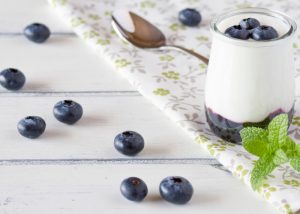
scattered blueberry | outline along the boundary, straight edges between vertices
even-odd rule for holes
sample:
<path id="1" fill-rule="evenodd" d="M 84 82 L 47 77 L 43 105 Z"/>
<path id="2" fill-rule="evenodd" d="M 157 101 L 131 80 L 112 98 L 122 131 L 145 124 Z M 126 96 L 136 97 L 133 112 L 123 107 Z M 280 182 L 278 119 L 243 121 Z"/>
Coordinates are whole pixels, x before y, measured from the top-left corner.
<path id="1" fill-rule="evenodd" d="M 278 33 L 277 32 L 274 28 L 270 26 L 263 25 L 255 28 L 252 33 L 251 36 L 254 40 L 269 40 L 274 39 L 278 37 Z"/>
<path id="2" fill-rule="evenodd" d="M 117 135 L 114 140 L 114 145 L 117 150 L 124 155 L 133 156 L 137 154 L 143 150 L 144 146 L 144 140 L 142 136 L 138 133 L 133 131 L 126 131 Z"/>
<path id="3" fill-rule="evenodd" d="M 120 188 L 122 195 L 129 200 L 133 201 L 138 202 L 142 201 L 146 196 L 148 192 L 148 190 L 147 186 L 144 181 L 139 178 L 135 177 L 130 177 L 122 181 Z"/>
<path id="4" fill-rule="evenodd" d="M 83 110 L 81 105 L 78 103 L 74 101 L 70 100 L 64 100 L 59 102 L 54 106 L 53 113 L 56 119 L 63 123 L 69 124 L 70 125 L 76 123 L 81 118 L 83 114 Z"/>
<path id="5" fill-rule="evenodd" d="M 191 198 L 193 194 L 193 188 L 190 182 L 186 179 L 182 177 L 176 176 L 172 176 L 166 178 L 161 181 L 159 188 L 161 197 L 167 201 L 176 204 L 184 204 L 188 202 Z"/>
<path id="6" fill-rule="evenodd" d="M 44 120 L 40 117 L 36 116 L 29 116 L 20 120 L 17 126 L 19 133 L 23 136 L 27 138 L 33 139 L 37 138 L 42 135 L 45 130 L 46 126 L 46 124 Z"/>
<path id="7" fill-rule="evenodd" d="M 250 32 L 247 30 L 243 28 L 239 25 L 235 25 L 233 26 L 232 26 L 226 29 L 225 34 L 226 35 L 230 37 L 231 37 L 239 39 L 245 40 L 249 39 L 250 35 Z"/>
<path id="8" fill-rule="evenodd" d="M 259 26 L 260 26 L 260 22 L 257 19 L 253 18 L 246 18 L 242 20 L 241 20 L 239 24 L 241 27 L 247 30 L 251 30 Z"/>
<path id="9" fill-rule="evenodd" d="M 26 80 L 25 75 L 20 71 L 16 69 L 13 68 L 9 68 L 4 70 L 0 73 L 0 85 L 9 90 L 17 90 L 21 89 L 24 85 Z"/>
<path id="10" fill-rule="evenodd" d="M 201 14 L 196 10 L 195 9 L 187 8 L 188 9 L 181 10 L 179 13 L 179 19 L 182 24 L 189 26 L 196 26 L 200 24 L 202 17 L 201 19 Z"/>
<path id="11" fill-rule="evenodd" d="M 38 23 L 34 23 L 29 25 L 24 29 L 24 34 L 29 40 L 34 42 L 37 43 L 42 43 L 46 41 L 50 36 L 51 33 L 48 27 L 43 24 Z"/>

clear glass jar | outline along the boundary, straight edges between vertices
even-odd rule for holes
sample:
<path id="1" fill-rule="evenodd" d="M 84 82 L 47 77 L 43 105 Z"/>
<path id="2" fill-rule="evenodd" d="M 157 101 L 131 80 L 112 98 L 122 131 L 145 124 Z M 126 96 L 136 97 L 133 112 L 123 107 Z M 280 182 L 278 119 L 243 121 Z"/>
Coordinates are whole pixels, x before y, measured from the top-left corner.
<path id="1" fill-rule="evenodd" d="M 279 12 L 267 9 L 259 8 L 245 8 L 224 13 L 214 19 L 211 24 L 211 31 L 213 35 L 212 45 L 208 68 L 206 83 L 205 100 L 205 107 L 208 123 L 215 134 L 226 140 L 237 143 L 241 141 L 239 131 L 244 127 L 249 125 L 254 126 L 265 127 L 272 118 L 281 113 L 288 113 L 292 119 L 295 96 L 295 83 L 294 76 L 295 72 L 293 51 L 292 46 L 293 36 L 297 28 L 296 23 L 289 17 Z M 223 33 L 230 26 L 239 24 L 239 21 L 245 18 L 255 18 L 259 20 L 262 25 L 268 25 L 273 27 L 278 31 L 279 37 L 268 41 L 256 41 L 252 39 L 244 40 L 229 37 Z"/>

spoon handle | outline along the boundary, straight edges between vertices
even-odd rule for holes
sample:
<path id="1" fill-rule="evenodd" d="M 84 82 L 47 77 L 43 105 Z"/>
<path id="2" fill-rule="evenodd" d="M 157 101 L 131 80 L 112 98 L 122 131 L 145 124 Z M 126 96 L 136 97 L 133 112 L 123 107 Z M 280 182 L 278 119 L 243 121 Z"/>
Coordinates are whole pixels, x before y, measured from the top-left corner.
<path id="1" fill-rule="evenodd" d="M 174 45 L 169 45 L 161 47 L 161 49 L 172 49 L 182 51 L 192 55 L 196 57 L 202 61 L 206 64 L 208 65 L 209 60 L 207 59 L 209 58 L 205 57 L 202 55 L 193 51 L 193 50 L 188 49 L 180 46 Z"/>

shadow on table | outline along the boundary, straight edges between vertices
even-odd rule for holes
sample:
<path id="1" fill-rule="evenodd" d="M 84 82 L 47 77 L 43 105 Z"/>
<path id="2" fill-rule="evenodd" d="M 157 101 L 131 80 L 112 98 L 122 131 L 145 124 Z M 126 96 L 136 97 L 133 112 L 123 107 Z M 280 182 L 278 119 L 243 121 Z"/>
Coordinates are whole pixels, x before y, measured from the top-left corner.
<path id="1" fill-rule="evenodd" d="M 46 84 L 33 82 L 28 82 L 28 84 L 27 82 L 22 90 L 28 91 L 39 92 L 42 90 L 43 90 L 47 89 Z"/>
<path id="2" fill-rule="evenodd" d="M 83 126 L 94 126 L 98 124 L 98 125 L 102 123 L 106 123 L 106 122 L 105 118 L 100 118 L 95 116 L 91 116 L 89 115 L 85 116 L 83 112 L 83 115 L 80 121 L 79 120 L 77 124 L 74 125 Z"/>
<path id="3" fill-rule="evenodd" d="M 46 130 L 44 134 L 40 137 L 43 139 L 51 139 L 53 138 L 60 139 L 60 137 L 67 137 L 65 136 L 69 134 L 68 133 L 63 131 L 64 130 L 52 130 L 48 129 L 50 130 Z"/>

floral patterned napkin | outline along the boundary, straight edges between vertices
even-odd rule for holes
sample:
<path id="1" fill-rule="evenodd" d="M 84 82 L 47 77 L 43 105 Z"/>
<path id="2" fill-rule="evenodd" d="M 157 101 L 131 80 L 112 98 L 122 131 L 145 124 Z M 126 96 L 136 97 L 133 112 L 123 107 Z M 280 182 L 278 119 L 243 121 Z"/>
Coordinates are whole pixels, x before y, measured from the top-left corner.
<path id="1" fill-rule="evenodd" d="M 230 9 L 253 6 L 277 9 L 286 13 L 300 22 L 300 0 L 266 0 L 262 1 L 228 0 L 221 1 L 215 0 L 128 0 L 49 0 L 51 4 L 62 16 L 65 21 L 70 24 L 79 37 L 95 49 L 100 56 L 106 58 L 122 74 L 126 77 L 135 88 L 169 116 L 173 121 L 181 126 L 190 136 L 236 176 L 250 187 L 250 171 L 256 158 L 245 151 L 241 146 L 225 142 L 212 134 L 207 126 L 203 109 L 204 86 L 206 65 L 195 58 L 175 51 L 161 52 L 151 52 L 138 49 L 120 40 L 111 27 L 111 15 L 113 10 L 119 8 L 126 8 L 135 12 L 148 19 L 157 26 L 166 34 L 169 43 L 181 45 L 188 48 L 192 48 L 197 51 L 208 56 L 211 42 L 209 27 L 210 20 L 217 14 Z M 263 186 L 259 191 L 259 194 L 277 208 L 282 213 L 294 213 L 300 210 L 300 175 L 286 165 L 280 167 L 270 175 Z M 196 28 L 189 28 L 181 25 L 177 18 L 178 11 L 187 7 L 196 8 L 201 11 L 203 18 L 201 25 Z M 296 103 L 296 114 L 289 132 L 295 140 L 300 141 L 300 112 L 299 99 Z M 295 81 L 299 82 L 300 66 L 300 36 L 296 37 L 294 45 L 297 72 Z M 299 88 L 296 95 L 300 94 Z"/>

